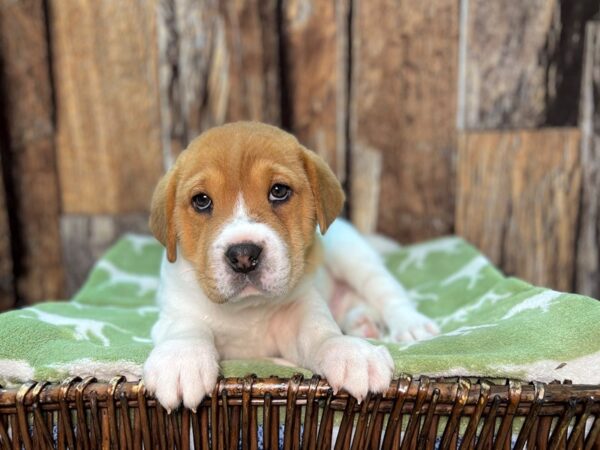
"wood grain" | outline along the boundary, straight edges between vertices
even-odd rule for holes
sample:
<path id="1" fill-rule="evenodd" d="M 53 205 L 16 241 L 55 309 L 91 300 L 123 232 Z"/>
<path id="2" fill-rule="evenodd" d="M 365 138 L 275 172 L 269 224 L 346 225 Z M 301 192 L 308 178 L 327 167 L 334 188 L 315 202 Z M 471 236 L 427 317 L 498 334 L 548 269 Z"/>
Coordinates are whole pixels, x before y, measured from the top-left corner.
<path id="1" fill-rule="evenodd" d="M 60 222 L 64 260 L 66 271 L 66 289 L 67 295 L 71 296 L 81 287 L 93 265 L 104 253 L 114 243 L 126 232 L 132 232 L 149 234 L 148 223 L 148 215 L 144 213 L 133 213 L 135 214 L 111 215 L 87 215 L 67 214 L 62 217 Z"/>
<path id="2" fill-rule="evenodd" d="M 380 151 L 370 148 L 361 147 L 360 149 L 355 149 L 352 161 L 352 170 L 351 175 L 352 183 L 350 187 L 351 215 L 351 220 L 358 230 L 366 234 L 371 234 L 376 232 L 377 226 L 379 197 L 380 199 L 380 182 L 382 170 L 382 155 Z"/>
<path id="3" fill-rule="evenodd" d="M 579 233 L 577 245 L 576 284 L 577 292 L 600 299 L 600 211 L 598 203 L 600 196 L 600 20 L 589 22 L 587 29 L 585 43 L 585 53 L 581 97 L 580 127 L 581 133 L 582 186 L 582 204 Z"/>
<path id="4" fill-rule="evenodd" d="M 57 148 L 63 210 L 68 213 L 108 213 L 147 211 L 153 188 L 162 171 L 163 161 L 161 151 L 156 39 L 156 0 L 123 2 L 116 0 L 97 1 L 93 0 L 72 1 L 68 0 L 50 1 L 53 66 L 56 90 L 58 127 Z"/>
<path id="5" fill-rule="evenodd" d="M 522 131 L 469 132 L 461 135 L 459 142 L 456 225 L 456 232 L 472 243 L 509 275 L 515 275 L 535 284 L 567 291 L 572 290 L 577 218 L 579 210 L 581 175 L 579 152 L 580 132 L 574 128 Z"/>
<path id="6" fill-rule="evenodd" d="M 525 128 L 547 125 L 558 126 L 577 125 L 578 97 L 575 93 L 579 92 L 583 44 L 584 23 L 600 10 L 600 5 L 597 0 L 563 1 L 547 0 L 467 0 L 462 2 L 461 57 L 461 68 L 458 123 L 460 129 Z"/>
<path id="7" fill-rule="evenodd" d="M 427 2 L 410 2 L 406 0 L 354 0 L 352 37 L 353 41 L 350 113 L 350 143 L 354 153 L 363 148 L 379 149 L 382 156 L 381 194 L 379 200 L 378 227 L 380 231 L 403 242 L 419 240 L 451 232 L 453 228 L 455 176 L 453 163 L 456 152 L 456 133 L 455 129 L 458 35 L 458 0 L 435 0 Z M 350 159 L 359 159 L 352 154 Z"/>
<path id="8" fill-rule="evenodd" d="M 283 0 L 283 13 L 282 36 L 285 60 L 281 62 L 284 66 L 286 104 L 288 105 L 289 123 L 291 130 L 303 144 L 320 154 L 328 163 L 342 183 L 346 180 L 347 163 L 346 158 L 347 95 L 348 85 L 348 42 L 348 19 L 350 0 L 323 1 L 319 0 Z"/>
<path id="9" fill-rule="evenodd" d="M 54 141 L 55 134 L 45 12 L 42 0 L 13 1 L 1 0 L 0 5 L 0 42 L 2 93 L 1 101 L 7 129 L 2 156 L 6 185 L 10 187 L 11 203 L 9 212 L 12 216 L 11 239 L 18 260 L 13 261 L 16 278 L 16 290 L 19 301 L 29 303 L 50 298 L 60 298 L 63 290 L 63 273 L 61 261 L 58 220 L 60 207 L 57 181 Z"/>
<path id="10" fill-rule="evenodd" d="M 11 236 L 9 220 L 7 210 L 7 206 L 2 171 L 0 171 L 0 312 L 7 310 L 15 305 L 14 277 L 13 268 L 11 242 Z M 3 162 L 0 156 L 0 164 Z"/>
<path id="11" fill-rule="evenodd" d="M 256 120 L 280 125 L 281 119 L 279 49 L 276 0 L 247 0 L 232 2 L 221 0 L 159 0 L 158 30 L 160 77 L 160 90 L 163 145 L 166 166 L 170 165 L 174 157 L 195 137 L 207 128 L 229 121 L 244 120 Z"/>

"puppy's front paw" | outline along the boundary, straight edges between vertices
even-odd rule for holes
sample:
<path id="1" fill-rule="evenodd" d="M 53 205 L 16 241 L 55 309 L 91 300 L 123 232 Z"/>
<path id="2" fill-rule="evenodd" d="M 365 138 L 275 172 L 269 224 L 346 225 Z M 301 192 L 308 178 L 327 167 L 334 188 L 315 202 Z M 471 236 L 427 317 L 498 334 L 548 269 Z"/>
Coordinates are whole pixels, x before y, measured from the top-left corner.
<path id="1" fill-rule="evenodd" d="M 342 388 L 360 401 L 365 398 L 368 392 L 378 393 L 383 392 L 389 387 L 393 374 L 394 363 L 387 349 L 382 346 L 375 346 L 362 339 L 348 336 L 341 336 L 327 339 L 318 351 L 316 357 L 316 371 L 325 376 L 335 392 Z"/>
<path id="2" fill-rule="evenodd" d="M 393 342 L 410 342 L 427 339 L 439 334 L 440 330 L 436 323 L 431 319 L 415 310 L 413 307 L 400 307 L 392 312 L 386 313 L 384 319 L 389 330 L 389 340 Z"/>
<path id="3" fill-rule="evenodd" d="M 161 405 L 170 412 L 179 406 L 182 401 L 185 407 L 195 410 L 206 395 L 211 393 L 216 383 L 219 371 L 218 354 L 213 346 L 203 341 L 182 339 L 165 341 L 154 348 L 144 366 L 144 381 L 149 392 L 154 394 Z"/>

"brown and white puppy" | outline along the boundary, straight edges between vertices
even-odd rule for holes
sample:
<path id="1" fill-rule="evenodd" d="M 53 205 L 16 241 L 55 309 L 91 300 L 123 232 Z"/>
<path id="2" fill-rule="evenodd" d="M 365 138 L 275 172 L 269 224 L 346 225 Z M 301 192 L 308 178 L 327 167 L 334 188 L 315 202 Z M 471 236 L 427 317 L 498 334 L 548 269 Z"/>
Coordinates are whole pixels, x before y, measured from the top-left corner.
<path id="1" fill-rule="evenodd" d="M 155 236 L 167 249 L 162 264 L 158 299 L 161 309 L 159 319 L 151 332 L 155 346 L 144 366 L 144 377 L 147 387 L 168 410 L 182 403 L 193 410 L 213 388 L 218 376 L 220 359 L 280 356 L 326 377 L 335 390 L 342 388 L 361 400 L 368 391 L 381 392 L 387 388 L 393 375 L 393 362 L 387 349 L 356 337 L 344 335 L 329 310 L 327 302 L 333 300 L 347 332 L 364 335 L 365 325 L 381 318 L 396 340 L 409 340 L 428 337 L 438 332 L 436 326 L 409 303 L 401 286 L 387 271 L 378 255 L 350 225 L 335 219 L 343 208 L 344 196 L 339 183 L 324 161 L 314 153 L 301 146 L 293 136 L 277 128 L 259 123 L 239 122 L 211 129 L 193 141 L 159 183 L 153 196 L 150 226 Z M 339 308 L 341 297 L 358 300 Z M 317 225 L 323 234 L 332 226 L 322 243 L 316 232 Z"/>

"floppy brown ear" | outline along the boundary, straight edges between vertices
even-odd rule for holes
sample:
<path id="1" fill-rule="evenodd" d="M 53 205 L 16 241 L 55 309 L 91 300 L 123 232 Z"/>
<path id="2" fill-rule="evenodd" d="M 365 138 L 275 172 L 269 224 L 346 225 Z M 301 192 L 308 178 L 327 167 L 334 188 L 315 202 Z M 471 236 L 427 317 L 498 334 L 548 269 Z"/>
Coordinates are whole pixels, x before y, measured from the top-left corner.
<path id="1" fill-rule="evenodd" d="M 157 185 L 153 194 L 151 205 L 151 212 L 149 222 L 149 226 L 151 231 L 158 241 L 162 243 L 166 248 L 168 261 L 175 262 L 177 255 L 176 245 L 177 243 L 175 226 L 173 216 L 175 206 L 176 184 L 176 174 L 175 169 L 172 169 L 164 175 Z"/>
<path id="2" fill-rule="evenodd" d="M 338 180 L 325 161 L 315 153 L 302 147 L 304 167 L 307 174 L 313 195 L 315 200 L 317 220 L 321 233 L 324 234 L 329 226 L 341 212 L 344 204 L 345 196 L 341 186 Z"/>

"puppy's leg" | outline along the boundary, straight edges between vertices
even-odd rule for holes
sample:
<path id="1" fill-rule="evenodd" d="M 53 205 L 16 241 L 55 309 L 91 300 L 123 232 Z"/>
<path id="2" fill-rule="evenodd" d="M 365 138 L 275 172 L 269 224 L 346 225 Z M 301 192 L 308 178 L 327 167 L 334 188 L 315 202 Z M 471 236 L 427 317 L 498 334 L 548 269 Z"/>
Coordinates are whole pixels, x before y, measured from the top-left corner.
<path id="1" fill-rule="evenodd" d="M 273 316 L 270 323 L 270 332 L 275 338 L 280 352 L 284 358 L 324 376 L 336 392 L 343 388 L 360 401 L 366 397 L 368 391 L 379 393 L 387 390 L 393 374 L 393 361 L 387 349 L 382 346 L 375 346 L 360 338 L 343 335 L 334 320 L 325 302 L 315 289 L 310 288 L 294 302 L 284 307 Z"/>
<path id="2" fill-rule="evenodd" d="M 405 289 L 387 270 L 382 259 L 353 226 L 343 220 L 337 219 L 331 226 L 323 240 L 325 252 L 325 264 L 334 277 L 343 281 L 352 287 L 354 291 L 380 312 L 383 319 L 389 330 L 391 339 L 397 341 L 409 341 L 426 338 L 439 333 L 439 329 L 433 321 L 417 311 L 409 299 Z"/>
<path id="3" fill-rule="evenodd" d="M 170 317 L 162 314 L 152 331 L 155 346 L 144 366 L 144 381 L 149 392 L 154 393 L 159 402 L 169 411 L 176 409 L 181 402 L 188 408 L 195 410 L 205 396 L 212 391 L 216 383 L 219 371 L 219 357 L 215 347 L 212 332 L 207 328 L 187 317 Z"/>
<path id="4" fill-rule="evenodd" d="M 335 279 L 330 272 L 323 268 L 316 273 L 315 278 L 315 285 L 323 298 L 328 302 L 329 309 L 335 321 L 340 327 L 344 334 L 361 337 L 377 339 L 381 338 L 381 331 L 384 327 L 381 324 L 381 319 L 377 310 L 367 303 L 348 285 L 344 282 Z"/>

